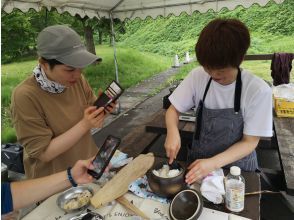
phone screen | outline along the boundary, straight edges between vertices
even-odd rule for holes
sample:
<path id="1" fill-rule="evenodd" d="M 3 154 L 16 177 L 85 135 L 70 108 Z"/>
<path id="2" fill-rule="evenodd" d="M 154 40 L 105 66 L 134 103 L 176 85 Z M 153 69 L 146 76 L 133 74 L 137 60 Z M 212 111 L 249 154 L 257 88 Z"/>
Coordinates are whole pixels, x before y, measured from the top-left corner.
<path id="1" fill-rule="evenodd" d="M 123 89 L 116 81 L 112 81 L 112 82 L 107 88 L 103 94 L 101 94 L 95 102 L 94 105 L 98 107 L 97 108 L 101 107 L 105 107 L 111 103 L 118 99 L 118 97 L 122 94 L 124 90 Z"/>
<path id="2" fill-rule="evenodd" d="M 88 170 L 88 173 L 94 177 L 94 178 L 99 179 L 103 173 L 110 161 L 115 152 L 115 151 L 118 147 L 120 143 L 120 138 L 115 137 L 111 135 L 109 135 L 106 139 L 96 156 L 92 162 L 93 166 L 94 166 L 94 170 Z"/>

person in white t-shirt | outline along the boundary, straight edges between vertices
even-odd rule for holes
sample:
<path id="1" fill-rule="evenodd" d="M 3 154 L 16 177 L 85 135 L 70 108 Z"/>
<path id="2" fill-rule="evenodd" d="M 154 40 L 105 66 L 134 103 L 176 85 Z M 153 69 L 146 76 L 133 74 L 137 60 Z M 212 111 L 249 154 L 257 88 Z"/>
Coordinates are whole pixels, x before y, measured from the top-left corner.
<path id="1" fill-rule="evenodd" d="M 196 44 L 195 50 L 197 59 L 201 66 L 191 71 L 188 75 L 172 94 L 169 98 L 171 105 L 167 111 L 166 116 L 167 136 L 165 142 L 166 153 L 170 164 L 175 159 L 181 146 L 181 140 L 178 128 L 179 117 L 179 113 L 188 111 L 195 106 L 197 110 L 197 114 L 192 144 L 188 149 L 187 161 L 189 164 L 186 176 L 186 182 L 190 184 L 204 177 L 217 168 L 228 167 L 235 165 L 246 171 L 255 171 L 258 167 L 257 159 L 255 149 L 261 136 L 266 137 L 272 136 L 272 96 L 270 87 L 261 79 L 253 75 L 249 71 L 239 68 L 250 44 L 250 35 L 247 27 L 241 21 L 234 19 L 215 19 L 208 24 L 202 31 Z"/>

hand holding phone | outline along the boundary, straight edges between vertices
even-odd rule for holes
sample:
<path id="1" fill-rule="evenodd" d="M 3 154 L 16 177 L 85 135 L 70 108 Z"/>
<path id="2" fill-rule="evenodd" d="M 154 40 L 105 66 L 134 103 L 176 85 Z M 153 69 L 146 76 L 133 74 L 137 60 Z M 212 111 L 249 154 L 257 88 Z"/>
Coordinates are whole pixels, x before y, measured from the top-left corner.
<path id="1" fill-rule="evenodd" d="M 99 179 L 102 175 L 109 163 L 119 145 L 121 140 L 120 139 L 120 138 L 109 135 L 106 139 L 96 156 L 92 162 L 94 169 L 92 170 L 88 170 L 88 173 L 96 179 Z"/>
<path id="2" fill-rule="evenodd" d="M 98 98 L 94 103 L 94 104 L 97 108 L 102 107 L 106 107 L 111 103 L 116 101 L 120 96 L 123 92 L 124 90 L 114 79 L 109 86 L 106 89 Z"/>

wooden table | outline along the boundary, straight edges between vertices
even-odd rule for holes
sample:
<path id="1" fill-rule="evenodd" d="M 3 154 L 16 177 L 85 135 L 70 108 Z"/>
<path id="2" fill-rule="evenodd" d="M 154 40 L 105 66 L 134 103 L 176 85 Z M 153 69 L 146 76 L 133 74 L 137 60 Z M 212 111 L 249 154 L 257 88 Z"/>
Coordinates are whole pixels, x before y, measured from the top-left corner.
<path id="1" fill-rule="evenodd" d="M 154 133 L 162 134 L 166 134 L 166 130 L 165 117 L 166 110 L 162 109 L 156 113 L 154 119 L 148 123 L 147 123 L 145 128 L 147 132 Z M 194 132 L 194 128 L 195 126 L 193 122 L 185 121 L 179 121 L 179 125 L 178 126 L 180 133 L 181 137 L 186 138 L 192 138 L 193 132 Z"/>
<path id="2" fill-rule="evenodd" d="M 294 118 L 282 118 L 274 117 L 274 128 L 278 145 L 278 149 L 281 163 L 281 167 L 284 174 L 286 186 L 286 192 L 291 195 L 294 195 Z"/>
<path id="3" fill-rule="evenodd" d="M 135 128 L 124 137 L 123 136 L 120 150 L 126 153 L 130 156 L 136 157 L 138 154 L 143 153 L 148 149 L 148 146 L 152 144 L 157 137 L 162 134 L 156 133 L 145 132 L 145 127 L 141 126 Z M 258 220 L 260 217 L 260 205 L 259 203 L 260 199 L 260 195 L 245 196 L 245 209 L 238 214 L 251 219 Z M 260 190 L 260 179 L 258 174 L 249 172 L 242 172 L 246 182 L 245 187 L 245 192 L 252 192 Z M 59 216 L 64 216 L 64 213 L 60 211 L 56 204 L 56 197 L 51 197 L 46 200 L 44 205 L 48 216 Z M 223 205 L 216 205 L 209 203 L 205 203 L 204 206 L 219 211 L 228 212 Z M 40 206 L 24 219 L 37 219 L 35 218 L 30 218 L 33 216 L 38 216 L 38 211 L 40 211 L 42 204 Z M 150 117 L 150 123 L 158 120 L 157 117 L 160 114 L 163 119 L 160 121 L 164 121 L 164 111 L 160 111 L 158 114 L 153 116 L 155 117 Z M 156 163 L 163 159 L 161 158 L 156 158 Z M 189 126 L 184 125 L 183 128 L 188 128 Z M 57 211 L 54 214 L 53 210 Z M 49 203 L 51 207 L 47 206 Z M 194 123 L 190 123 L 191 125 Z"/>
<path id="4" fill-rule="evenodd" d="M 238 214 L 251 219 L 260 219 L 260 195 L 253 195 L 251 196 L 245 196 L 245 207 L 243 211 Z M 154 119 L 147 123 L 145 128 L 147 133 L 155 133 L 161 135 L 166 134 L 165 115 L 166 110 L 160 110 L 155 114 Z M 241 172 L 245 179 L 245 192 L 255 192 L 261 190 L 260 183 L 260 177 L 258 173 L 252 172 Z M 180 121 L 178 126 L 179 128 L 180 134 L 182 138 L 191 139 L 193 134 L 194 128 L 194 122 Z M 228 212 L 223 205 L 215 205 L 211 203 L 205 203 L 204 205 L 205 207 L 225 212 Z M 225 171 L 225 173 L 227 172 L 229 171 Z"/>

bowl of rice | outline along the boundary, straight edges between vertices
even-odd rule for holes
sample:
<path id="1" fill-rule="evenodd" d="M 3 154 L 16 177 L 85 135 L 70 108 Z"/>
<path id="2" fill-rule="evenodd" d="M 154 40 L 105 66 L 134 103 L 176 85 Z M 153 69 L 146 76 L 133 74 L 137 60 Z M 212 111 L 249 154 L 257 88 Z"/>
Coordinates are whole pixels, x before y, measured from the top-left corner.
<path id="1" fill-rule="evenodd" d="M 57 203 L 58 207 L 68 213 L 79 211 L 86 209 L 89 205 L 90 203 L 90 199 L 91 199 L 93 195 L 93 191 L 90 187 L 86 186 L 80 186 L 76 187 L 73 187 L 65 191 L 59 195 L 57 199 Z"/>
<path id="2" fill-rule="evenodd" d="M 185 183 L 184 178 L 185 174 L 185 170 L 184 167 L 177 162 L 173 162 L 172 164 L 168 164 L 168 162 L 161 162 L 159 163 L 158 163 L 150 169 L 147 173 L 147 177 L 149 185 L 149 186 L 154 193 L 160 196 L 170 198 L 172 197 L 184 188 L 186 184 Z"/>

